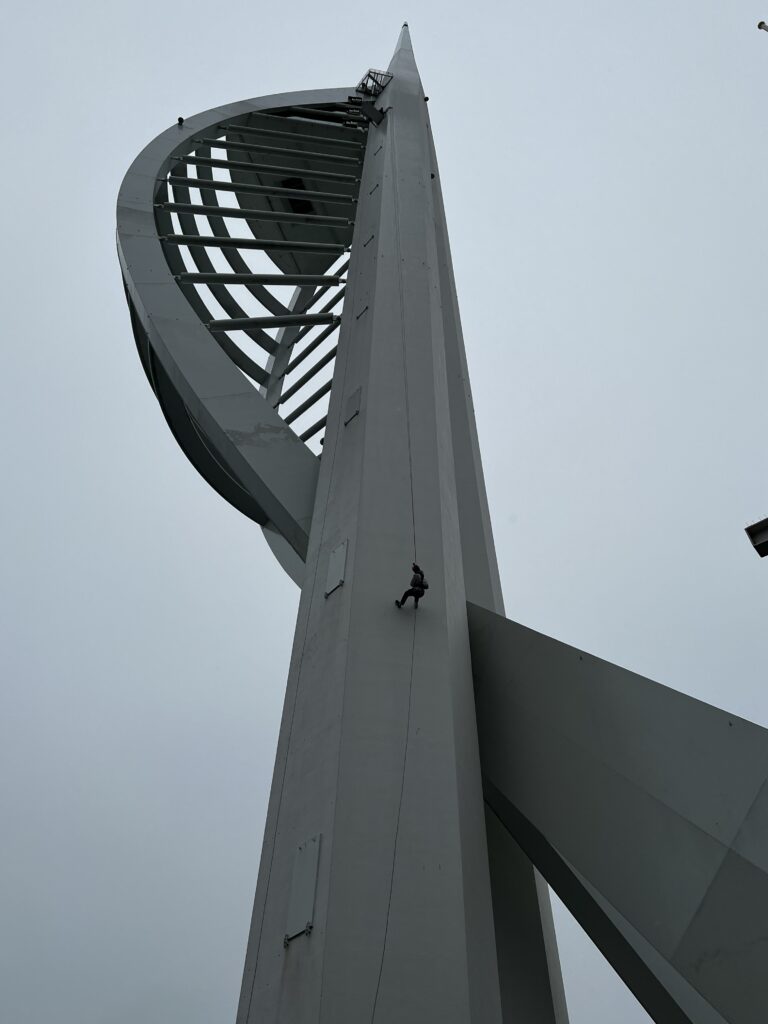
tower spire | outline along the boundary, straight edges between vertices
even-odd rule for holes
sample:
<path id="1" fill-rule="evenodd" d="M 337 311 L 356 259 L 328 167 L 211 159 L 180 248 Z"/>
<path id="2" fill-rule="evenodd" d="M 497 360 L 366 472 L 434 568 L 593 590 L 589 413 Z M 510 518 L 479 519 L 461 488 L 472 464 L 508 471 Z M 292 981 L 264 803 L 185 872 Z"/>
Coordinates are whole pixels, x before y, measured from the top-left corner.
<path id="1" fill-rule="evenodd" d="M 415 71 L 415 61 L 408 23 L 404 22 L 391 60 L 389 66 L 388 70 L 394 72 L 398 66 L 402 68 L 405 64 Z"/>

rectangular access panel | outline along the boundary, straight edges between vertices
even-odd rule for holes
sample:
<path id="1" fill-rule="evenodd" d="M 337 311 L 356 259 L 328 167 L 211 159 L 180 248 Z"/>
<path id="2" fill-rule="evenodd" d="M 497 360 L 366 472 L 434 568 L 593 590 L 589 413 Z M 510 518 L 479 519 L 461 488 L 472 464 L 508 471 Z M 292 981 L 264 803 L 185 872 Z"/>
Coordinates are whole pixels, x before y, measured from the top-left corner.
<path id="1" fill-rule="evenodd" d="M 314 905 L 321 835 L 316 835 L 304 841 L 296 850 L 286 926 L 285 945 L 300 935 L 309 935 L 313 926 Z"/>
<path id="2" fill-rule="evenodd" d="M 329 557 L 325 593 L 326 598 L 343 584 L 346 570 L 347 540 L 345 540 L 331 550 Z"/>

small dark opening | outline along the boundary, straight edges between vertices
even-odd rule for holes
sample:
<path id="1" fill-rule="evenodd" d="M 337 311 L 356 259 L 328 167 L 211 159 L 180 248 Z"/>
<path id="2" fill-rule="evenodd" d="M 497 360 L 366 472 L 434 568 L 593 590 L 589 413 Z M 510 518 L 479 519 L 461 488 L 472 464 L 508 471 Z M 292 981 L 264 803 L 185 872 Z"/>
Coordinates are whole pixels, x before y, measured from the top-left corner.
<path id="1" fill-rule="evenodd" d="M 309 200 L 302 199 L 295 197 L 291 197 L 287 199 L 288 204 L 293 212 L 304 214 L 311 214 L 314 210 L 313 203 Z M 281 187 L 299 190 L 307 190 L 303 180 L 297 177 L 289 177 L 281 181 Z"/>

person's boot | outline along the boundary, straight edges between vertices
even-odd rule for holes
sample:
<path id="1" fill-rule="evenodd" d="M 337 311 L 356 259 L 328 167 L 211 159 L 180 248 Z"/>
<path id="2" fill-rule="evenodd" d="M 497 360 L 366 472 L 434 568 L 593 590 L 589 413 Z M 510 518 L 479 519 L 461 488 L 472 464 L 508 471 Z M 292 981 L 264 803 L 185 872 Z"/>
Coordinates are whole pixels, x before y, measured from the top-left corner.
<path id="1" fill-rule="evenodd" d="M 396 599 L 395 601 L 395 605 L 399 608 L 403 607 L 402 606 L 400 600 Z"/>

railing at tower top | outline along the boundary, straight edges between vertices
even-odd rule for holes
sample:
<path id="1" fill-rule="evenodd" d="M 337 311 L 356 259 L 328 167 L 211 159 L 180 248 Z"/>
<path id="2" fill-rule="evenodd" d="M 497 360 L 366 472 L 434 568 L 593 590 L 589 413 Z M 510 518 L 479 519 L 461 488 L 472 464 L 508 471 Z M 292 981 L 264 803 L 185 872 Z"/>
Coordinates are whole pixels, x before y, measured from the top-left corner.
<path id="1" fill-rule="evenodd" d="M 250 382 L 271 402 L 291 429 L 317 453 L 322 442 L 342 312 L 368 122 L 352 97 L 351 102 L 283 108 L 251 113 L 223 122 L 190 141 L 190 150 L 178 156 L 167 175 L 158 184 L 155 206 L 157 228 L 170 269 L 185 295 L 212 336 Z"/>

